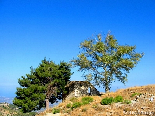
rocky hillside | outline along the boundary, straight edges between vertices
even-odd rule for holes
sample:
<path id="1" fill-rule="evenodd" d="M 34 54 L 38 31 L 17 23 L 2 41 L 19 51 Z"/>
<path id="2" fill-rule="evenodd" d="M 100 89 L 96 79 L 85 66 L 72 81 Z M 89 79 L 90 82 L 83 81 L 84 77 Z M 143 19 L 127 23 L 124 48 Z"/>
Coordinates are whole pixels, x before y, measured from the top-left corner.
<path id="1" fill-rule="evenodd" d="M 16 106 L 12 104 L 4 103 L 0 103 L 0 116 L 35 116 L 36 113 L 35 112 L 27 113 L 21 113 L 17 107 L 18 106 Z"/>
<path id="2" fill-rule="evenodd" d="M 125 89 L 121 89 L 115 92 L 113 92 L 100 95 L 102 96 L 89 96 L 89 98 L 88 99 L 84 99 L 88 97 L 75 98 L 72 98 L 69 100 L 59 104 L 59 105 L 46 111 L 42 112 L 35 116 L 89 116 L 133 116 L 137 115 L 146 116 L 155 116 L 155 85 L 147 85 L 149 86 L 133 87 Z M 104 104 L 108 104 L 109 105 L 104 105 Z"/>

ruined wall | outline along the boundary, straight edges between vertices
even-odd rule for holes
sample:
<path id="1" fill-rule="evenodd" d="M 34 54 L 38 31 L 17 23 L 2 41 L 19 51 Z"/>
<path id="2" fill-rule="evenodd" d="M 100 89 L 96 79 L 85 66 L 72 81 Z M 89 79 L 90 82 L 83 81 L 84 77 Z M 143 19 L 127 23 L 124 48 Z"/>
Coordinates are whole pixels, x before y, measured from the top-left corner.
<path id="1" fill-rule="evenodd" d="M 90 95 L 100 95 L 100 92 L 93 86 L 91 86 L 91 91 L 90 89 L 91 93 Z"/>
<path id="2" fill-rule="evenodd" d="M 72 98 L 73 97 L 77 97 L 86 96 L 93 95 L 91 96 L 95 95 L 99 95 L 100 94 L 98 90 L 97 92 L 97 89 L 90 83 L 86 81 L 74 81 L 70 82 L 68 86 L 69 90 L 69 92 L 65 97 L 64 99 L 68 100 Z"/>

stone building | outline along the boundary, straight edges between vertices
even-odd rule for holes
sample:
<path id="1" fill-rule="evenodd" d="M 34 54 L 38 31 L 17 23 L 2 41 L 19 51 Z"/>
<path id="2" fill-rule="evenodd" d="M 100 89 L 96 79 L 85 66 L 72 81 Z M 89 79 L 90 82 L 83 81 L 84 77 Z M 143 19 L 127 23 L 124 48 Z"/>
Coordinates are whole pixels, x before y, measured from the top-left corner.
<path id="1" fill-rule="evenodd" d="M 86 81 L 70 81 L 66 86 L 66 90 L 69 92 L 67 94 L 63 95 L 63 101 L 66 100 L 68 100 L 73 97 L 89 96 L 100 95 L 99 91 L 90 83 L 91 82 Z"/>

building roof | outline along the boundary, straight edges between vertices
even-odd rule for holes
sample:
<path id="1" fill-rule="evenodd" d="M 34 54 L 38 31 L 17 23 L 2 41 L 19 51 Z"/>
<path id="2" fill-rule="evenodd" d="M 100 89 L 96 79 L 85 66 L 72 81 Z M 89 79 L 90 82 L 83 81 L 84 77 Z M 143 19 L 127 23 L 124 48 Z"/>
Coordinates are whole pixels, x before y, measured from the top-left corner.
<path id="1" fill-rule="evenodd" d="M 67 85 L 65 86 L 67 87 L 69 87 L 73 84 L 77 84 L 75 83 L 82 84 L 88 84 L 92 85 L 90 82 L 86 81 L 69 81 Z"/>

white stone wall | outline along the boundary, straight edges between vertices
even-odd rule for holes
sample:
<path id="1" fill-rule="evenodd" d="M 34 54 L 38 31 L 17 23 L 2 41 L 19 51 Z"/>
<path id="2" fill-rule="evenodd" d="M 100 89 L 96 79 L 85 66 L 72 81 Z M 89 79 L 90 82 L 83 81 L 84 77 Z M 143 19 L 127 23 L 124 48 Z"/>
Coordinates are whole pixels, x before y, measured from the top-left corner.
<path id="1" fill-rule="evenodd" d="M 99 95 L 100 94 L 98 90 L 97 92 L 97 90 L 91 83 L 84 81 L 74 81 L 76 82 L 72 82 L 69 87 L 69 91 L 68 95 L 66 95 L 64 99 L 68 99 L 68 100 L 72 98 L 73 97 L 88 96 L 89 95 L 93 96 L 94 95 Z"/>

